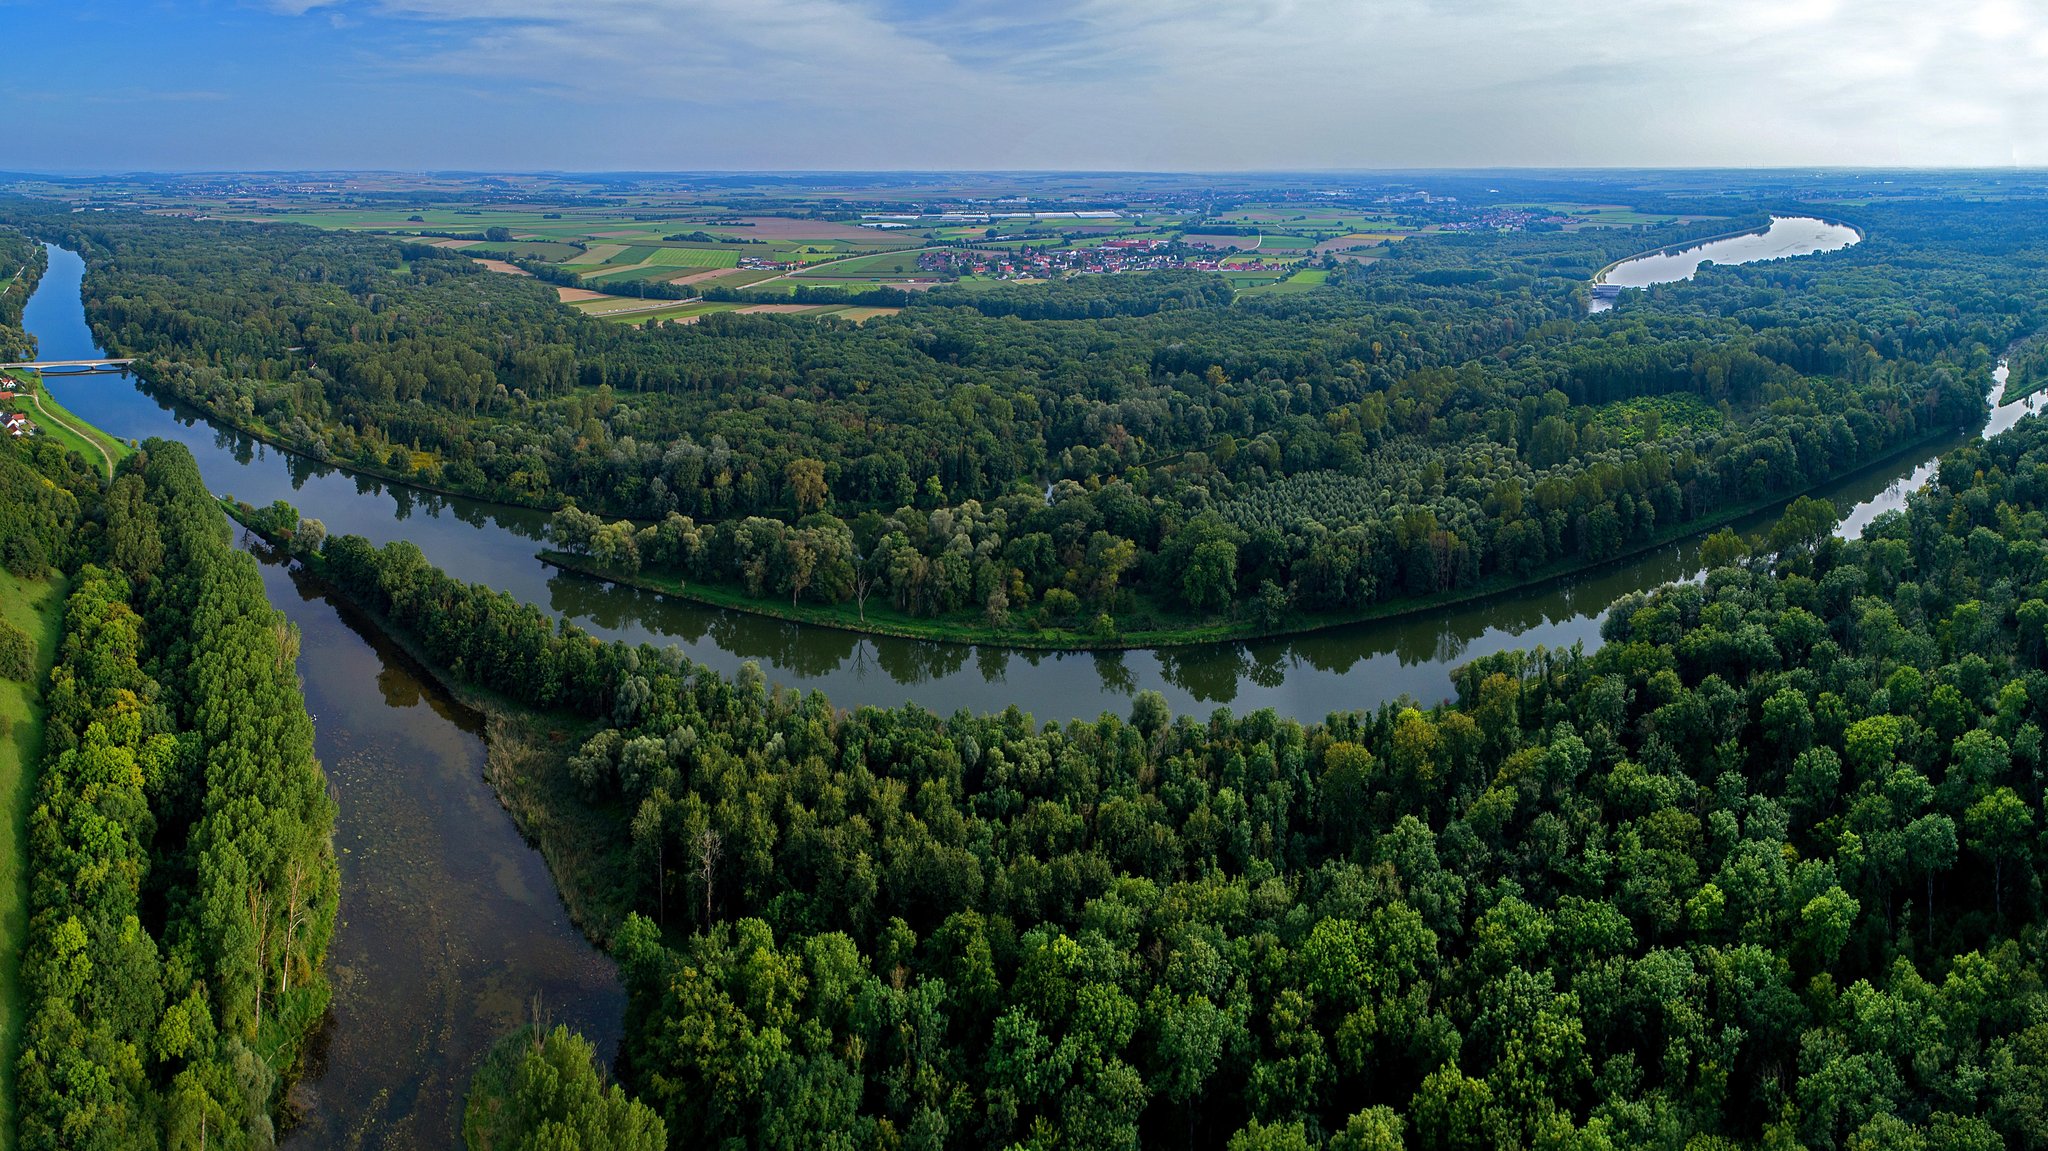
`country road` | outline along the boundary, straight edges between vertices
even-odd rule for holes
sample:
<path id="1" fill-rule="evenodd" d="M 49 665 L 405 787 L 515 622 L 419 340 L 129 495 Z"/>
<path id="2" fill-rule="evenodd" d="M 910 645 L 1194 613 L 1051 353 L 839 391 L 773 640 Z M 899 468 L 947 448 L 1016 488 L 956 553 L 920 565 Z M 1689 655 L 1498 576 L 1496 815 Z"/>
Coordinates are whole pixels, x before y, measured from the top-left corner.
<path id="1" fill-rule="evenodd" d="M 52 423 L 71 432 L 91 446 L 101 455 L 106 467 L 107 474 L 111 479 L 114 469 L 114 460 L 98 442 L 87 428 L 76 426 L 56 416 L 43 403 L 39 392 L 32 390 L 26 393 L 41 415 Z"/>

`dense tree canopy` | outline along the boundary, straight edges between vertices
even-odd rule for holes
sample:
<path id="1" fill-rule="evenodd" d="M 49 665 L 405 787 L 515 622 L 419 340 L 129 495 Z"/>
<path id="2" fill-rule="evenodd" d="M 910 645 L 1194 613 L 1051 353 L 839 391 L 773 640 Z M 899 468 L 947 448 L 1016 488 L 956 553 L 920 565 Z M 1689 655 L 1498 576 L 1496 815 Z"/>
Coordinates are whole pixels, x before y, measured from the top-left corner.
<path id="1" fill-rule="evenodd" d="M 683 1147 L 2042 1147 L 2048 1127 L 2048 935 L 2042 924 L 2044 729 L 2048 684 L 2048 424 L 2031 421 L 1945 459 L 1933 484 L 1854 541 L 1799 530 L 1776 552 L 1617 604 L 1597 652 L 1502 653 L 1459 670 L 1455 703 L 1432 709 L 1395 705 L 1303 726 L 1268 713 L 1173 718 L 1157 697 L 1140 696 L 1129 718 L 1039 726 L 1018 712 L 940 717 L 916 708 L 837 713 L 819 696 L 770 691 L 752 667 L 730 680 L 651 649 L 599 644 L 507 600 L 431 573 L 410 546 L 333 540 L 323 563 L 340 586 L 428 640 L 431 658 L 539 706 L 571 706 L 597 721 L 568 764 L 594 809 L 615 812 L 635 863 L 615 877 L 641 909 L 611 936 L 631 997 L 620 1074 Z"/>
<path id="2" fill-rule="evenodd" d="M 337 876 L 330 839 L 335 811 L 312 751 L 312 727 L 296 680 L 296 635 L 266 601 L 254 559 L 230 546 L 225 522 L 184 446 L 150 440 L 105 489 L 82 460 L 48 445 L 0 444 L 9 565 L 58 565 L 75 573 L 58 661 L 47 683 L 48 725 L 28 837 L 30 916 L 22 974 L 27 1020 L 18 1067 L 19 1145 L 25 1148 L 188 1148 L 269 1144 L 282 1078 L 296 1070 L 302 1045 L 325 1011 L 329 991 L 321 969 L 336 914 Z"/>
<path id="3" fill-rule="evenodd" d="M 526 1027 L 499 1041 L 478 1068 L 465 1108 L 464 1139 L 469 1151 L 665 1151 L 666 1135 L 661 1119 L 643 1104 L 627 1098 L 618 1085 L 605 1086 L 591 1044 L 559 1026 L 549 1031 Z"/>
<path id="4" fill-rule="evenodd" d="M 1854 209 L 1865 242 L 1822 258 L 1711 271 L 1591 319 L 1581 314 L 1587 276 L 1630 250 L 1725 228 L 1746 215 L 1664 230 L 1433 236 L 1397 245 L 1375 265 L 1339 267 L 1316 292 L 1231 301 L 1215 279 L 1188 273 L 1103 277 L 975 294 L 949 289 L 921 295 L 899 316 L 860 325 L 765 315 L 711 314 L 692 326 L 617 326 L 559 306 L 544 283 L 483 272 L 458 253 L 367 236 L 104 213 L 82 219 L 15 200 L 0 213 L 87 250 L 90 319 L 106 344 L 142 357 L 151 382 L 226 419 L 329 461 L 550 509 L 570 501 L 612 533 L 573 529 L 558 542 L 627 574 L 641 567 L 778 599 L 865 603 L 871 589 L 908 613 L 1065 627 L 1106 615 L 1129 628 L 1182 619 L 1246 619 L 1258 589 L 1268 612 L 1308 619 L 1601 559 L 1830 478 L 1978 417 L 1994 353 L 2040 324 L 2044 218 L 2034 205 L 1895 204 Z"/>
<path id="5" fill-rule="evenodd" d="M 39 280 L 48 258 L 41 246 L 21 232 L 0 226 L 0 359 L 13 360 L 33 354 L 35 344 L 22 328 L 22 316 L 28 298 Z"/>

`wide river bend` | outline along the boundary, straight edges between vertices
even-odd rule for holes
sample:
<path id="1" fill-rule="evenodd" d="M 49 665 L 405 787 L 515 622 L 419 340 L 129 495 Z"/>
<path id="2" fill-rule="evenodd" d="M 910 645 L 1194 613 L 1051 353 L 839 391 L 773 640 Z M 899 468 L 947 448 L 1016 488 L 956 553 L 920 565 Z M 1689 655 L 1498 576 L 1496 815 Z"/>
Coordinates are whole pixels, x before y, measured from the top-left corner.
<path id="1" fill-rule="evenodd" d="M 1178 712 L 1267 708 L 1306 721 L 1407 696 L 1429 704 L 1447 697 L 1451 669 L 1477 656 L 1515 647 L 1597 645 L 1600 618 L 1620 595 L 1699 575 L 1696 544 L 1686 542 L 1572 578 L 1416 617 L 1263 641 L 1152 651 L 1058 654 L 864 636 L 713 609 L 554 571 L 536 560 L 545 514 L 440 495 L 343 472 L 267 445 L 146 392 L 132 376 L 48 376 L 48 388 L 70 410 L 124 440 L 159 436 L 189 445 L 211 490 L 260 505 L 285 498 L 338 533 L 413 541 L 454 577 L 491 584 L 606 637 L 679 645 L 690 658 L 727 672 L 753 659 L 779 684 L 825 691 L 838 706 L 918 704 L 941 713 L 1019 706 L 1046 721 L 1126 711 L 1137 690 L 1161 690 Z M 303 630 L 302 669 L 322 760 L 339 795 L 344 917 L 332 955 L 336 1018 L 325 1060 L 304 1086 L 310 1117 L 290 1141 L 303 1147 L 446 1147 L 455 1139 L 462 1087 L 482 1050 L 533 1008 L 580 1028 L 608 1053 L 618 1037 L 623 1000 L 612 966 L 569 925 L 540 856 L 522 841 L 485 782 L 478 718 L 444 697 L 409 661 L 255 544 L 271 598 Z M 45 360 L 100 357 L 80 304 L 83 263 L 75 253 L 51 247 L 49 267 L 24 316 Z M 1937 455 L 1961 437 L 1830 486 L 1822 492 L 1845 510 L 1844 533 L 1856 531 L 1928 479 Z M 2006 377 L 1998 367 L 1989 435 L 2042 405 L 2044 396 L 1998 408 Z"/>

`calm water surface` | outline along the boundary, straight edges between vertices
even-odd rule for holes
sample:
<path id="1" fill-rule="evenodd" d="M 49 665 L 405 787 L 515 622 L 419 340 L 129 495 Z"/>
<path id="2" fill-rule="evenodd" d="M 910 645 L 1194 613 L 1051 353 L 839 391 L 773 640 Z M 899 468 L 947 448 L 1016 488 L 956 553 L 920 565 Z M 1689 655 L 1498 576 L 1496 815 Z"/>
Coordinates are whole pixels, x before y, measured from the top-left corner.
<path id="1" fill-rule="evenodd" d="M 542 857 L 523 841 L 484 777 L 485 749 L 479 717 L 446 698 L 403 654 L 369 632 L 258 544 L 244 539 L 262 561 L 267 596 L 302 632 L 301 672 L 318 754 L 340 804 L 335 842 L 342 875 L 341 917 L 328 962 L 334 986 L 333 1020 L 295 1096 L 305 1115 L 284 1143 L 295 1148 L 442 1149 L 458 1145 L 462 1096 L 476 1063 L 492 1042 L 529 1018 L 537 1001 L 544 1016 L 580 1029 L 608 1057 L 619 1039 L 625 1000 L 615 969 L 569 922 Z M 284 458 L 266 454 L 260 467 L 245 443 L 221 440 L 140 396 L 131 377 L 48 377 L 61 402 L 124 438 L 166 433 L 191 444 L 215 491 L 238 489 L 226 480 L 284 465 Z M 78 298 L 80 260 L 68 252 L 52 251 L 51 270 L 26 310 L 46 360 L 101 356 L 86 330 Z M 396 522 L 402 493 L 385 502 L 387 521 Z"/>
<path id="2" fill-rule="evenodd" d="M 261 505 L 283 497 L 335 532 L 353 532 L 378 542 L 411 538 L 437 564 L 459 578 L 491 584 L 608 638 L 676 644 L 694 660 L 728 673 L 747 660 L 759 661 L 771 680 L 793 687 L 824 690 L 837 706 L 919 704 L 938 712 L 999 710 L 1013 703 L 1046 721 L 1126 711 L 1135 691 L 1159 689 L 1177 711 L 1203 714 L 1220 705 L 1242 712 L 1267 707 L 1306 721 L 1407 696 L 1429 704 L 1448 697 L 1450 670 L 1478 656 L 1513 648 L 1597 645 L 1599 619 L 1618 596 L 1698 574 L 1695 544 L 1680 544 L 1576 578 L 1416 617 L 1265 641 L 1118 653 L 1044 653 L 865 636 L 722 611 L 553 571 L 534 559 L 547 517 L 541 513 L 425 493 L 328 468 L 262 444 L 146 394 L 128 378 L 104 376 L 55 380 L 52 386 L 65 405 L 119 437 L 163 436 L 190 444 L 211 489 Z M 1841 482 L 1822 492 L 1840 503 L 1855 526 L 1902 502 L 1923 459 L 1906 459 Z M 76 298 L 80 262 L 59 250 L 39 295 L 62 295 L 62 339 L 92 355 Z"/>
<path id="3" fill-rule="evenodd" d="M 1834 251 L 1856 244 L 1862 237 L 1854 228 L 1809 217 L 1773 217 L 1768 227 L 1761 231 L 1709 241 L 1692 246 L 1646 254 L 1618 263 L 1596 279 L 1596 283 L 1623 288 L 1636 288 L 1691 279 L 1704 263 L 1741 264 Z M 1589 311 L 1598 312 L 1612 308 L 1611 300 L 1595 297 L 1589 304 Z"/>
<path id="4" fill-rule="evenodd" d="M 542 857 L 522 840 L 484 778 L 485 749 L 479 717 L 446 698 L 405 656 L 352 618 L 256 542 L 244 540 L 263 560 L 267 595 L 301 629 L 305 696 L 316 727 L 316 750 L 341 804 L 335 840 L 342 874 L 341 918 L 327 965 L 336 993 L 324 1050 L 295 1094 L 304 1114 L 285 1147 L 410 1149 L 458 1146 L 463 1092 L 479 1058 L 494 1041 L 532 1016 L 536 1003 L 545 1017 L 578 1028 L 608 1056 L 618 1042 L 625 999 L 614 966 L 571 926 Z"/>

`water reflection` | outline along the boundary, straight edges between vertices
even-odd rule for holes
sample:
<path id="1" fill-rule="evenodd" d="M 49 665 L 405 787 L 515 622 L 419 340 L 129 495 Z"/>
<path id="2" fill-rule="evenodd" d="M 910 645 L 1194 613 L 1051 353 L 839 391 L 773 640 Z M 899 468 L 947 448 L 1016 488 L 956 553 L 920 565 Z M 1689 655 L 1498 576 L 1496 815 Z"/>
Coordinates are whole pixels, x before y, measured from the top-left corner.
<path id="1" fill-rule="evenodd" d="M 1126 711 L 1135 692 L 1158 689 L 1178 711 L 1270 708 L 1304 720 L 1406 697 L 1427 703 L 1446 698 L 1451 668 L 1479 656 L 1513 648 L 1596 646 L 1600 616 L 1619 595 L 1698 575 L 1695 544 L 1674 545 L 1577 577 L 1395 621 L 1352 626 L 1293 638 L 1106 655 L 1006 650 L 870 636 L 722 611 L 547 568 L 534 557 L 546 514 L 424 492 L 332 469 L 213 425 L 128 383 L 102 376 L 53 382 L 62 403 L 124 439 L 160 435 L 192 445 L 209 487 L 261 505 L 283 497 L 326 523 L 331 533 L 356 533 L 378 543 L 409 538 L 451 576 L 492 585 L 604 637 L 678 645 L 691 659 L 729 674 L 747 660 L 760 661 L 772 682 L 827 693 L 836 706 L 920 704 L 935 711 L 999 711 L 1014 704 L 1047 721 Z M 1921 457 L 1871 470 L 1822 490 L 1849 511 L 1844 530 L 1854 532 L 1925 479 Z M 2006 426 L 2037 400 L 1997 410 L 1989 429 Z M 1772 518 L 1763 514 L 1737 528 L 1762 531 Z"/>
<path id="2" fill-rule="evenodd" d="M 1808 217 L 1773 217 L 1768 227 L 1760 231 L 1647 254 L 1617 263 L 1597 277 L 1589 312 L 1607 311 L 1619 290 L 1692 279 L 1700 267 L 1708 263 L 1736 265 L 1839 250 L 1859 242 L 1862 236 L 1852 227 Z"/>
<path id="3" fill-rule="evenodd" d="M 403 654 L 338 609 L 314 586 L 254 545 L 262 559 L 266 593 L 302 632 L 304 693 L 315 723 L 316 749 L 341 804 L 335 837 L 342 873 L 341 914 L 328 964 L 336 992 L 324 1051 L 293 1095 L 303 1119 L 285 1145 L 308 1148 L 441 1148 L 458 1144 L 463 1092 L 484 1050 L 525 1018 L 536 1000 L 554 1017 L 583 1031 L 607 1055 L 618 1042 L 624 998 L 613 966 L 571 926 L 540 855 L 520 837 L 486 781 L 482 718 L 441 694 Z"/>

